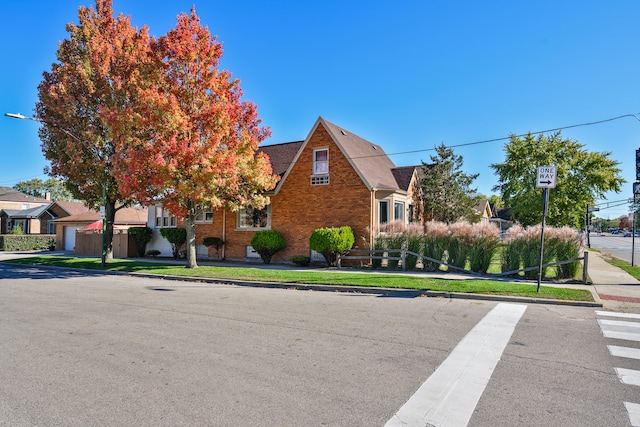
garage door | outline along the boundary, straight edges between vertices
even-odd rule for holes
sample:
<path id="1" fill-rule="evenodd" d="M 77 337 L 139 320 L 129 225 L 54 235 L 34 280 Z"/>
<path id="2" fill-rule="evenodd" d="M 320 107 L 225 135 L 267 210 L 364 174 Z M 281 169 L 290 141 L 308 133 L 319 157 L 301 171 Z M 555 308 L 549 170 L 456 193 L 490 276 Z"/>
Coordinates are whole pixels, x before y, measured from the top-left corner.
<path id="1" fill-rule="evenodd" d="M 64 226 L 64 251 L 73 251 L 75 246 L 76 230 L 80 229 L 80 226 Z"/>

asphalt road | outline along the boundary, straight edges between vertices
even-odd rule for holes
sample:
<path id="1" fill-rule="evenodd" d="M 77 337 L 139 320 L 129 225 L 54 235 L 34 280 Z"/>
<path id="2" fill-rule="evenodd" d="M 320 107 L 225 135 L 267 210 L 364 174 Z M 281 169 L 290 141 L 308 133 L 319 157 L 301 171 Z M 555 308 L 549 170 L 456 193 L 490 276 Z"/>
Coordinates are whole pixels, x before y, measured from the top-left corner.
<path id="1" fill-rule="evenodd" d="M 601 234 L 592 232 L 590 235 L 590 239 L 591 247 L 599 250 L 603 253 L 610 254 L 615 257 L 626 261 L 630 263 L 632 262 L 632 246 L 634 246 L 634 265 L 640 265 L 640 236 L 635 236 L 635 241 L 634 243 L 632 237 L 625 237 L 621 234 L 617 235 L 613 235 L 608 233 Z"/>
<path id="2" fill-rule="evenodd" d="M 498 303 L 434 298 L 394 298 L 360 294 L 269 289 L 148 279 L 7 266 L 0 263 L 0 426 L 131 426 L 383 426 L 442 363 L 471 329 L 489 313 Z M 629 426 L 629 419 L 622 401 L 637 401 L 637 388 L 619 383 L 613 368 L 616 361 L 609 353 L 592 308 L 529 304 L 516 326 L 468 424 L 472 426 L 520 425 L 575 426 Z"/>

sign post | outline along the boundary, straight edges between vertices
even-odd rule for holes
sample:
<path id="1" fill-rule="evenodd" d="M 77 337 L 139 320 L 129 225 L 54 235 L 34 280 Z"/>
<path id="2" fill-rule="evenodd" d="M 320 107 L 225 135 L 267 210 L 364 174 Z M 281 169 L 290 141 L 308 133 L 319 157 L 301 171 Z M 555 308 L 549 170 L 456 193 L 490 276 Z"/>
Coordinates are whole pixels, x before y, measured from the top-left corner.
<path id="1" fill-rule="evenodd" d="M 537 173 L 536 188 L 543 188 L 543 207 L 541 227 L 539 262 L 537 285 L 537 292 L 539 292 L 541 282 L 543 261 L 544 241 L 544 235 L 545 221 L 548 209 L 549 189 L 551 188 L 555 188 L 556 182 L 556 170 L 555 166 L 540 166 Z"/>

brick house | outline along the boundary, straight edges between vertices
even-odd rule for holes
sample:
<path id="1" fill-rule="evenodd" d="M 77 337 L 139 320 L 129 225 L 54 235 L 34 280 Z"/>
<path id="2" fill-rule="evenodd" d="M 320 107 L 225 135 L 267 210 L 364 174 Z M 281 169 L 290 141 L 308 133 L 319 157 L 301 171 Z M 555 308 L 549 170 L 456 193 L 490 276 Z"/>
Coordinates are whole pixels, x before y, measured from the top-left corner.
<path id="1" fill-rule="evenodd" d="M 380 146 L 374 144 L 320 117 L 314 125 L 304 141 L 263 146 L 259 149 L 269 156 L 275 174 L 281 177 L 275 189 L 269 193 L 271 202 L 264 210 L 244 209 L 237 212 L 220 210 L 203 213 L 196 221 L 196 239 L 199 244 L 206 236 L 222 238 L 225 243 L 222 256 L 229 259 L 249 259 L 258 257 L 249 245 L 256 230 L 271 229 L 281 231 L 288 246 L 273 257 L 274 262 L 286 261 L 293 255 L 310 255 L 309 238 L 315 228 L 350 225 L 356 238 L 355 247 L 367 248 L 378 230 L 380 224 L 396 220 L 405 222 L 418 221 L 422 218 L 418 176 L 420 166 L 396 167 Z M 149 208 L 149 226 L 153 228 L 174 227 L 181 224 L 160 207 Z M 170 246 L 156 232 L 148 248 L 158 249 L 165 255 L 170 255 Z M 207 248 L 200 244 L 197 250 L 198 256 L 216 257 L 216 248 Z"/>

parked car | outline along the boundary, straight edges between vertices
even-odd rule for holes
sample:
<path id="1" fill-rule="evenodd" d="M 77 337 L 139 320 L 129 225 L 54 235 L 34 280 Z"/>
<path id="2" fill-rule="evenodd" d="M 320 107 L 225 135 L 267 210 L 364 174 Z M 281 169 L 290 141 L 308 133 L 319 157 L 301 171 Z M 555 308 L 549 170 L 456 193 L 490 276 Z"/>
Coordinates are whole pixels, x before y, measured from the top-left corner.
<path id="1" fill-rule="evenodd" d="M 623 236 L 624 237 L 631 237 L 631 235 L 632 235 L 630 231 L 625 230 Z"/>

